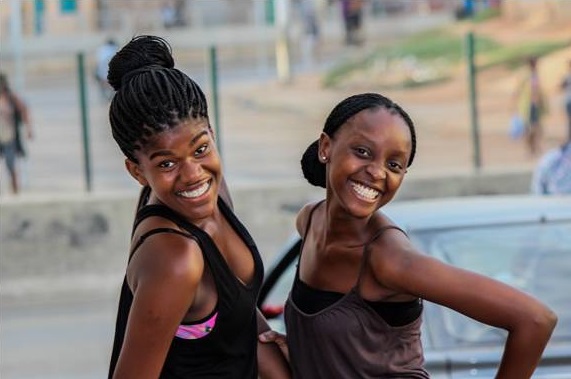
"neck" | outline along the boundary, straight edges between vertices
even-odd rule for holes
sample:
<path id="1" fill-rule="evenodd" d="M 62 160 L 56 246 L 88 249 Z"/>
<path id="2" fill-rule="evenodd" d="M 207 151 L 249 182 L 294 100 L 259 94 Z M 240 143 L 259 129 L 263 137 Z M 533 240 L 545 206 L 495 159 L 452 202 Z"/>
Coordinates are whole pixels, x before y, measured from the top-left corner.
<path id="1" fill-rule="evenodd" d="M 334 243 L 338 243 L 349 248 L 354 247 L 360 247 L 364 245 L 369 237 L 368 226 L 372 218 L 372 215 L 366 218 L 357 218 L 347 214 L 336 211 L 326 204 L 326 208 L 324 213 L 324 217 L 322 225 L 324 225 L 323 236 L 326 244 Z"/>

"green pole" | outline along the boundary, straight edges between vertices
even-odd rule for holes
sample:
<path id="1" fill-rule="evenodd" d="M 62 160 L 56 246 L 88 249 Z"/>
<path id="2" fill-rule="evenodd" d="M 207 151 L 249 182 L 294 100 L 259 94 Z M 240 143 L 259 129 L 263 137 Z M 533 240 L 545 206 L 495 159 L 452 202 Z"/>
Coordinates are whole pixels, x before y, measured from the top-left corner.
<path id="1" fill-rule="evenodd" d="M 274 0 L 265 0 L 264 4 L 265 10 L 265 21 L 267 25 L 274 25 L 275 23 L 274 10 Z"/>
<path id="2" fill-rule="evenodd" d="M 78 70 L 79 95 L 80 104 L 83 144 L 84 160 L 84 172 L 87 191 L 92 192 L 92 181 L 89 142 L 89 134 L 88 115 L 86 83 L 85 78 L 85 59 L 83 51 L 77 54 Z"/>
<path id="3" fill-rule="evenodd" d="M 222 157 L 221 141 L 220 126 L 219 105 L 218 96 L 218 78 L 217 55 L 217 50 L 215 46 L 210 46 L 209 51 L 210 73 L 210 81 L 212 93 L 212 97 L 213 117 L 217 148 L 221 157 Z"/>
<path id="4" fill-rule="evenodd" d="M 475 169 L 480 169 L 481 165 L 480 143 L 479 132 L 479 128 L 477 106 L 476 74 L 475 55 L 475 40 L 473 32 L 469 32 L 466 37 L 468 69 L 468 77 L 470 93 L 470 104 L 471 124 L 473 148 L 473 161 Z"/>

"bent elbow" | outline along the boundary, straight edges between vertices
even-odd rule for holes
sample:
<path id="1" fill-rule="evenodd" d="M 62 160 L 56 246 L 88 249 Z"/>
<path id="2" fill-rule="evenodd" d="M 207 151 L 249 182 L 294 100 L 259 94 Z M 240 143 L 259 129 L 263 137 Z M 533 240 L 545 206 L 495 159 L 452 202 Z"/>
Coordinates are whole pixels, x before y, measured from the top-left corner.
<path id="1" fill-rule="evenodd" d="M 558 320 L 558 317 L 556 313 L 550 309 L 548 309 L 548 321 L 550 330 L 553 330 L 557 324 Z"/>
<path id="2" fill-rule="evenodd" d="M 537 312 L 532 319 L 534 325 L 534 329 L 544 335 L 550 336 L 554 329 L 558 321 L 558 317 L 555 312 L 550 309 L 546 307 L 540 312 Z"/>

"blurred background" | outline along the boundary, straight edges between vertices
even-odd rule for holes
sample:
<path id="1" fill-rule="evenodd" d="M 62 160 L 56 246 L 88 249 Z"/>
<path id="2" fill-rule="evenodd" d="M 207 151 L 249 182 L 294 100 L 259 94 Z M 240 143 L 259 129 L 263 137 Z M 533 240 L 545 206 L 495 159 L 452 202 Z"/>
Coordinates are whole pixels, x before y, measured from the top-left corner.
<path id="1" fill-rule="evenodd" d="M 112 41 L 118 49 L 137 34 L 157 34 L 171 42 L 177 67 L 199 82 L 209 98 L 211 120 L 215 129 L 225 171 L 238 214 L 257 242 L 267 264 L 294 230 L 293 219 L 299 206 L 323 194 L 303 182 L 298 162 L 307 145 L 318 137 L 327 114 L 341 99 L 358 92 L 381 92 L 405 107 L 417 125 L 418 152 L 398 199 L 528 192 L 531 173 L 541 154 L 529 154 L 524 141 L 510 136 L 510 119 L 514 112 L 514 93 L 530 56 L 538 57 L 538 68 L 548 105 L 540 143 L 540 153 L 562 144 L 567 137 L 562 78 L 566 75 L 571 57 L 571 0 L 357 0 L 361 21 L 349 28 L 338 0 L 5 0 L 0 2 L 0 70 L 28 107 L 33 138 L 23 140 L 26 154 L 17 159 L 20 187 L 18 193 L 13 193 L 4 161 L 0 162 L 0 257 L 1 302 L 0 374 L 1 378 L 104 378 L 112 339 L 117 294 L 125 267 L 129 230 L 138 188 L 124 168 L 124 158 L 111 137 L 108 121 L 109 92 L 97 78 L 98 65 L 105 60 L 106 43 Z"/>

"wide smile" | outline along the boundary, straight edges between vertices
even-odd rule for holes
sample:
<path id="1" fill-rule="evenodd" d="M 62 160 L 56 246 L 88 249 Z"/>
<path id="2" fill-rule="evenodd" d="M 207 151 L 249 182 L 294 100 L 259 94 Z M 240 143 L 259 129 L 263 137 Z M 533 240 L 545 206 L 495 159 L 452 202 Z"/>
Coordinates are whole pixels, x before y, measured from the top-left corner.
<path id="1" fill-rule="evenodd" d="M 205 194 L 211 187 L 212 183 L 212 179 L 210 179 L 194 189 L 190 190 L 185 190 L 179 191 L 178 190 L 177 195 L 188 199 L 194 199 L 199 197 Z"/>
<path id="2" fill-rule="evenodd" d="M 368 202 L 373 202 L 377 200 L 381 194 L 379 190 L 354 181 L 350 181 L 350 184 L 354 192 L 359 198 Z"/>

